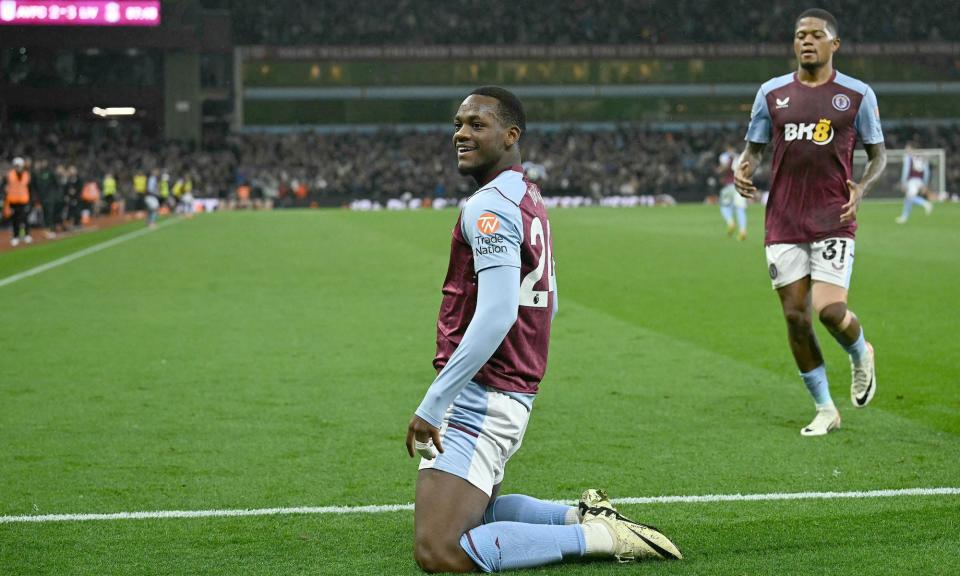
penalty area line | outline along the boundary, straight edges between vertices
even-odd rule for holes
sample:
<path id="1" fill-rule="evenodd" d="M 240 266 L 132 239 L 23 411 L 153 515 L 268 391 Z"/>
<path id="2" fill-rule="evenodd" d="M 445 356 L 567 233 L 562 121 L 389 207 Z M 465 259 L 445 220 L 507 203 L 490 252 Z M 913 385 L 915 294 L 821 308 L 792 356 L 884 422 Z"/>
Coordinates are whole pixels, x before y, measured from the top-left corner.
<path id="1" fill-rule="evenodd" d="M 161 223 L 154 228 L 144 228 L 106 241 L 86 248 L 58 259 L 10 276 L 0 280 L 0 287 L 5 286 L 60 266 L 86 256 L 157 230 L 181 221 L 180 219 L 172 219 Z"/>
<path id="2" fill-rule="evenodd" d="M 249 509 L 148 511 L 89 514 L 65 514 L 0 516 L 0 524 L 21 523 L 74 522 L 79 521 L 230 517 L 291 515 L 302 514 L 373 514 L 413 510 L 413 503 L 392 505 L 301 507 Z M 858 499 L 915 496 L 951 496 L 960 495 L 960 488 L 942 487 L 839 492 L 819 492 L 707 495 L 639 497 L 630 497 L 611 499 L 614 504 L 692 503 L 754 501 L 773 501 L 823 499 Z M 565 504 L 576 504 L 571 501 L 552 501 Z"/>

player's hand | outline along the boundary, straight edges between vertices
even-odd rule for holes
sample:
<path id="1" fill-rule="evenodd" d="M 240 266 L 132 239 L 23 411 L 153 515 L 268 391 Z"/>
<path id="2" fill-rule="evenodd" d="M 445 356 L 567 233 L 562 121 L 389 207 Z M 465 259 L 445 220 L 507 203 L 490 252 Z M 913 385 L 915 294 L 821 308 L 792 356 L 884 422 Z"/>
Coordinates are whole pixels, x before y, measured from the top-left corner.
<path id="1" fill-rule="evenodd" d="M 740 195 L 746 198 L 753 199 L 758 191 L 752 181 L 752 176 L 753 170 L 749 161 L 745 160 L 739 164 L 734 172 L 735 183 L 735 188 Z"/>
<path id="2" fill-rule="evenodd" d="M 842 206 L 843 212 L 840 218 L 840 223 L 846 223 L 856 221 L 856 213 L 859 207 L 863 192 L 861 185 L 848 179 L 846 183 L 850 194 L 850 198 L 848 202 Z"/>
<path id="3" fill-rule="evenodd" d="M 444 453 L 440 437 L 440 431 L 418 416 L 414 415 L 409 423 L 406 439 L 406 445 L 408 453 L 411 458 L 417 453 L 424 458 L 431 460 L 439 453 Z"/>

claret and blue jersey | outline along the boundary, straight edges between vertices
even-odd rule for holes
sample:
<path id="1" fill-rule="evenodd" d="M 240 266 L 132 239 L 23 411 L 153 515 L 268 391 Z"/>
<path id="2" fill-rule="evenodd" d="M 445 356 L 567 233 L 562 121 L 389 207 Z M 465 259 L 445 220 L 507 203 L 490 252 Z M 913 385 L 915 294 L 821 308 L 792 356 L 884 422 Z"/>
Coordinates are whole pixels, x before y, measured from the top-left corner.
<path id="1" fill-rule="evenodd" d="M 771 188 L 766 213 L 766 244 L 791 243 L 807 243 L 830 237 L 855 237 L 856 222 L 840 223 L 841 206 L 850 201 L 846 180 L 856 180 L 852 172 L 853 156 L 857 137 L 865 144 L 878 144 L 884 141 L 876 96 L 867 84 L 835 71 L 830 80 L 815 88 L 799 82 L 796 72 L 772 79 L 761 86 L 754 103 L 746 140 L 761 144 L 773 143 Z"/>
<path id="2" fill-rule="evenodd" d="M 927 159 L 915 153 L 911 153 L 904 157 L 901 173 L 901 182 L 905 184 L 911 180 L 915 179 L 921 181 L 924 185 L 928 185 L 930 180 L 930 165 Z"/>
<path id="3" fill-rule="evenodd" d="M 538 186 L 525 178 L 518 165 L 502 172 L 468 199 L 453 231 L 449 268 L 443 287 L 443 297 L 437 327 L 437 353 L 433 365 L 441 370 L 458 345 L 472 318 L 477 294 L 476 275 L 488 268 L 502 266 L 520 268 L 520 297 L 517 321 L 494 354 L 472 380 L 506 392 L 535 394 L 546 369 L 550 329 L 555 303 L 555 276 L 549 220 Z"/>

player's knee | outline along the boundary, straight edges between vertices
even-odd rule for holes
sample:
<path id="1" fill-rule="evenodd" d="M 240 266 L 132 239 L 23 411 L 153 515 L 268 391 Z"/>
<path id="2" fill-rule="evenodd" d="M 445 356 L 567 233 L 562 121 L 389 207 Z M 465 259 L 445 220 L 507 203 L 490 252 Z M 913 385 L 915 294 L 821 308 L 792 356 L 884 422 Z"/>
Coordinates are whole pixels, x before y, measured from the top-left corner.
<path id="1" fill-rule="evenodd" d="M 415 541 L 414 552 L 414 557 L 417 564 L 422 570 L 428 573 L 451 572 L 464 572 L 461 560 L 462 553 L 457 542 L 452 543 L 433 539 L 428 540 L 424 539 Z"/>
<path id="2" fill-rule="evenodd" d="M 842 302 L 835 302 L 824 307 L 819 314 L 819 319 L 824 326 L 831 327 L 838 327 L 843 323 L 847 313 L 847 305 Z"/>
<path id="3" fill-rule="evenodd" d="M 786 309 L 784 312 L 784 316 L 789 328 L 794 331 L 801 330 L 809 330 L 812 326 L 812 322 L 805 310 L 797 309 Z"/>
<path id="4" fill-rule="evenodd" d="M 414 558 L 418 566 L 424 571 L 428 573 L 440 572 L 439 559 L 439 551 L 428 541 L 421 541 L 417 540 L 414 546 Z"/>

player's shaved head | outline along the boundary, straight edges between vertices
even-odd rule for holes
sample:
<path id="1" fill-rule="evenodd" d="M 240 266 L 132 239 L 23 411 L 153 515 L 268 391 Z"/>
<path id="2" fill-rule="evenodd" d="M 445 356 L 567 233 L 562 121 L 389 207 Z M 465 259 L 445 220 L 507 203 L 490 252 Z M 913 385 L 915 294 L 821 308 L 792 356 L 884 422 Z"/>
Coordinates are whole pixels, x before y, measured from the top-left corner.
<path id="1" fill-rule="evenodd" d="M 825 22 L 829 31 L 830 31 L 835 38 L 839 38 L 839 30 L 836 18 L 829 12 L 823 9 L 817 8 L 807 9 L 798 16 L 795 22 L 795 28 L 799 25 L 800 21 L 806 18 L 814 18 L 819 19 Z"/>
<path id="2" fill-rule="evenodd" d="M 504 126 L 516 125 L 520 130 L 521 134 L 525 132 L 526 126 L 525 113 L 521 101 L 511 92 L 501 87 L 495 86 L 485 86 L 473 90 L 470 94 L 490 97 L 494 98 L 498 101 L 497 114 L 498 118 Z"/>

